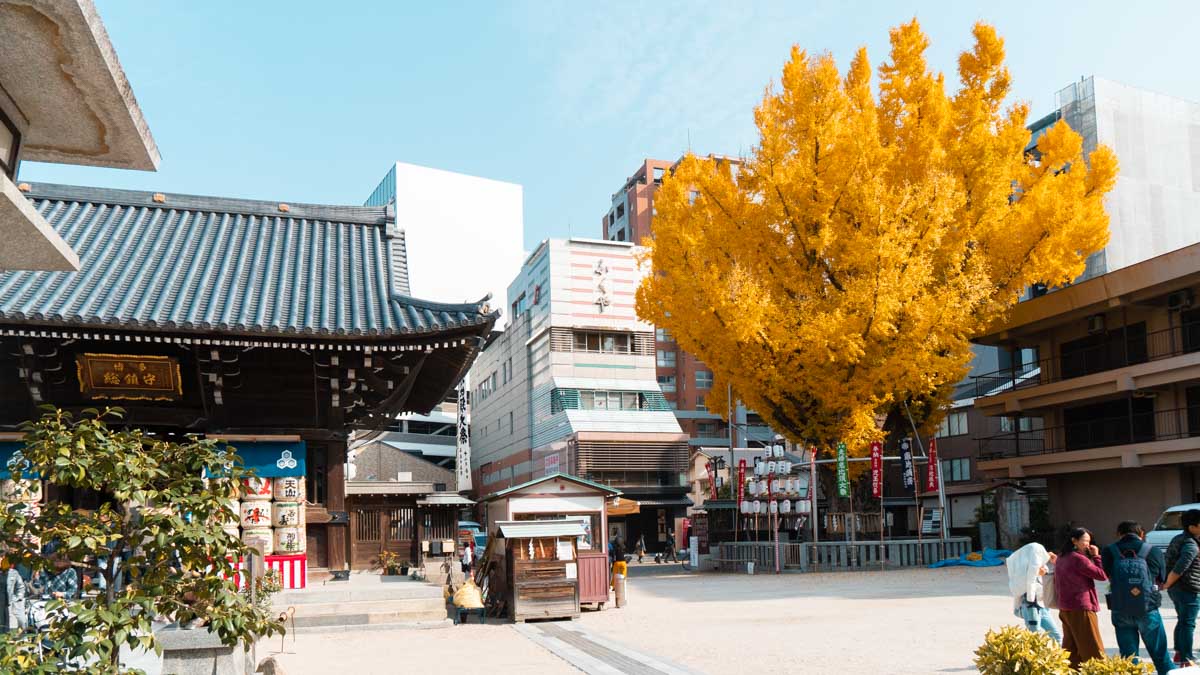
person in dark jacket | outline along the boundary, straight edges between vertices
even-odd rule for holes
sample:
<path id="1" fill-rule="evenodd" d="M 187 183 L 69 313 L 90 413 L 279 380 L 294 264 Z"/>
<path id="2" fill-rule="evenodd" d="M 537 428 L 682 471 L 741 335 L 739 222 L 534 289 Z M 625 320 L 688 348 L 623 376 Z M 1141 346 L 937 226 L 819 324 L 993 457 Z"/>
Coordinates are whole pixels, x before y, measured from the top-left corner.
<path id="1" fill-rule="evenodd" d="M 1183 667 L 1194 665 L 1193 642 L 1197 616 L 1200 612 L 1200 544 L 1197 540 L 1200 536 L 1200 510 L 1192 509 L 1185 512 L 1182 517 L 1182 532 L 1174 537 L 1169 544 L 1165 558 L 1168 571 L 1167 579 L 1163 588 L 1167 590 L 1178 615 L 1173 637 L 1175 663 Z"/>
<path id="2" fill-rule="evenodd" d="M 1101 558 L 1098 548 L 1091 544 L 1091 532 L 1085 528 L 1075 528 L 1071 532 L 1056 562 L 1055 579 L 1059 616 L 1063 630 L 1063 648 L 1068 652 L 1071 668 L 1077 671 L 1081 663 L 1094 658 L 1105 658 L 1105 652 L 1098 625 L 1099 602 L 1095 586 L 1095 581 L 1108 581 L 1101 564 Z"/>
<path id="3" fill-rule="evenodd" d="M 1161 595 L 1156 591 L 1150 602 L 1150 608 L 1144 615 L 1135 617 L 1112 612 L 1111 619 L 1117 637 L 1119 652 L 1122 657 L 1134 657 L 1136 662 L 1139 649 L 1139 635 L 1155 665 L 1158 674 L 1162 675 L 1173 669 L 1173 664 L 1169 658 L 1166 633 L 1158 607 L 1161 602 Z M 1117 533 L 1119 540 L 1103 549 L 1102 561 L 1105 574 L 1112 580 L 1115 562 L 1119 556 L 1138 555 L 1145 545 L 1143 528 L 1135 521 L 1123 521 L 1118 526 Z M 1150 547 L 1145 558 L 1150 575 L 1156 586 L 1161 586 L 1167 577 L 1166 566 L 1162 552 L 1155 547 Z"/>

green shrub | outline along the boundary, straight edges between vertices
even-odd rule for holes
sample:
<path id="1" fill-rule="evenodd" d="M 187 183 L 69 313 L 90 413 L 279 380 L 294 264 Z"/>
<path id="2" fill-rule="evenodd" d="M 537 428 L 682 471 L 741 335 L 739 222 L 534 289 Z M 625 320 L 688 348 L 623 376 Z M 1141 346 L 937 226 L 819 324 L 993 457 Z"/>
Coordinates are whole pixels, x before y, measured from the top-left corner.
<path id="1" fill-rule="evenodd" d="M 1152 675 L 1155 671 L 1150 663 L 1134 663 L 1132 657 L 1120 658 L 1111 657 L 1103 659 L 1093 659 L 1081 664 L 1080 675 Z"/>
<path id="2" fill-rule="evenodd" d="M 1034 633 L 1020 626 L 1009 626 L 987 632 L 984 643 L 976 651 L 975 665 L 982 675 L 1065 675 L 1071 672 L 1067 653 L 1054 640 L 1044 633 Z"/>

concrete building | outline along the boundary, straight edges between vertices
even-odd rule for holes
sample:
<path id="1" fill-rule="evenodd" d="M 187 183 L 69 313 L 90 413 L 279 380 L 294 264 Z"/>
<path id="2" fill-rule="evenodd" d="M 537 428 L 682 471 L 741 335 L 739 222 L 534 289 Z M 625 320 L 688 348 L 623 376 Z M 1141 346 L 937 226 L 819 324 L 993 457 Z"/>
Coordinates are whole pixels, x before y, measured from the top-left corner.
<path id="1" fill-rule="evenodd" d="M 1040 355 L 1035 367 L 1013 371 L 988 382 L 994 393 L 975 399 L 975 406 L 986 415 L 1008 418 L 1008 431 L 979 438 L 979 468 L 989 476 L 1012 480 L 1043 477 L 1047 480 L 1051 520 L 1057 525 L 1084 523 L 1106 539 L 1120 520 L 1132 518 L 1151 525 L 1166 506 L 1200 500 L 1200 306 L 1195 301 L 1200 288 L 1200 244 L 1193 244 L 1018 304 L 1007 321 L 976 339 L 1011 352 L 1028 348 Z M 1039 433 L 1023 433 L 1021 420 L 1036 419 Z"/>
<path id="2" fill-rule="evenodd" d="M 655 328 L 656 378 L 683 431 L 688 434 L 690 444 L 694 449 L 704 446 L 730 446 L 729 427 L 720 416 L 707 410 L 706 399 L 713 383 L 713 374 L 702 361 L 681 350 L 667 328 Z M 605 240 L 640 242 L 651 235 L 655 194 L 664 176 L 670 173 L 677 162 L 646 158 L 638 168 L 612 196 L 610 208 L 602 219 L 602 235 Z M 758 415 L 742 406 L 733 411 L 734 425 L 733 446 L 769 443 L 775 436 Z M 734 158 L 710 155 L 714 159 L 737 162 Z"/>
<path id="3" fill-rule="evenodd" d="M 25 198 L 15 181 L 21 161 L 36 161 L 155 171 L 160 155 L 92 0 L 8 0 L 0 3 L 0 136 L 0 242 L 0 270 L 76 271 L 81 264 L 75 250 Z"/>
<path id="4" fill-rule="evenodd" d="M 523 234 L 523 189 L 520 185 L 398 162 L 391 168 L 366 201 L 366 206 L 391 206 L 394 210 L 401 246 L 397 247 L 397 255 L 408 257 L 408 277 L 404 282 L 403 293 L 446 302 L 478 301 L 481 292 L 491 293 L 491 306 L 500 308 L 509 281 L 524 259 Z"/>
<path id="5" fill-rule="evenodd" d="M 640 514 L 609 520 L 610 533 L 631 542 L 644 535 L 649 549 L 659 550 L 686 510 L 688 444 L 656 381 L 653 327 L 637 318 L 632 295 L 644 272 L 638 268 L 633 244 L 589 239 L 545 240 L 526 260 L 508 289 L 509 326 L 486 345 L 470 371 L 472 403 L 471 437 L 473 482 L 481 496 L 542 476 L 562 472 L 614 487 L 641 504 Z"/>

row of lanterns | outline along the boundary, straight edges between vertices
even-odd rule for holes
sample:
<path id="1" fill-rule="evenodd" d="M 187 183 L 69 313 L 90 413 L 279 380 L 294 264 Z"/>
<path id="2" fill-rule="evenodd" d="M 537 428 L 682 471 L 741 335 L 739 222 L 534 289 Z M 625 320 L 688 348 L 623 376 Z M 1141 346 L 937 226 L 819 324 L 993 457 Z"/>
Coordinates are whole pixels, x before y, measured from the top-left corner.
<path id="1" fill-rule="evenodd" d="M 777 514 L 806 513 L 811 509 L 808 500 L 786 500 L 774 501 L 746 500 L 741 502 L 740 510 L 743 515 L 768 514 Z"/>
<path id="2" fill-rule="evenodd" d="M 767 480 L 747 480 L 746 493 L 752 497 L 767 497 L 769 494 L 778 498 L 787 497 L 801 497 L 807 482 L 796 478 L 782 478 L 771 481 L 769 485 Z"/>

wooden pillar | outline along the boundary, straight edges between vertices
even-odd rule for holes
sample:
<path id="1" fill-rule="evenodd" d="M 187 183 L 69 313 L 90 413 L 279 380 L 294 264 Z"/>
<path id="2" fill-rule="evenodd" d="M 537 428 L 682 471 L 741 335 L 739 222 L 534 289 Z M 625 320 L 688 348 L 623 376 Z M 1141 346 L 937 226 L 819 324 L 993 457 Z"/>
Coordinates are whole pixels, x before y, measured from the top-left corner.
<path id="1" fill-rule="evenodd" d="M 346 512 L 345 485 L 345 463 L 347 459 L 347 442 L 343 440 L 329 442 L 326 446 L 327 468 L 326 498 L 325 505 L 328 512 Z M 344 519 L 341 523 L 333 522 L 327 525 L 327 558 L 330 570 L 343 570 L 349 557 L 349 536 L 348 525 Z"/>

